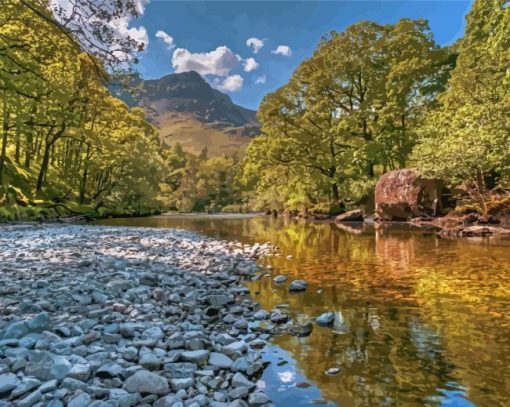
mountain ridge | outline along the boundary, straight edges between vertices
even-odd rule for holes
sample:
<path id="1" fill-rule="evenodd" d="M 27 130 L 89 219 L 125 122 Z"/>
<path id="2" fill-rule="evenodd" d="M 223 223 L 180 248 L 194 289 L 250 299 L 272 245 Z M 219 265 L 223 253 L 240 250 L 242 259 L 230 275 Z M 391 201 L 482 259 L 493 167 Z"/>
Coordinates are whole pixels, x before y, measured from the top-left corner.
<path id="1" fill-rule="evenodd" d="M 171 146 L 179 143 L 188 151 L 196 154 L 206 148 L 211 155 L 218 155 L 242 152 L 253 136 L 259 134 L 260 128 L 255 111 L 234 104 L 229 96 L 213 88 L 195 71 L 169 74 L 157 79 L 149 79 L 145 80 L 139 77 L 133 77 L 129 80 L 128 89 L 116 89 L 112 92 L 131 107 L 137 106 L 143 108 L 147 116 L 147 120 L 160 129 L 160 140 Z"/>

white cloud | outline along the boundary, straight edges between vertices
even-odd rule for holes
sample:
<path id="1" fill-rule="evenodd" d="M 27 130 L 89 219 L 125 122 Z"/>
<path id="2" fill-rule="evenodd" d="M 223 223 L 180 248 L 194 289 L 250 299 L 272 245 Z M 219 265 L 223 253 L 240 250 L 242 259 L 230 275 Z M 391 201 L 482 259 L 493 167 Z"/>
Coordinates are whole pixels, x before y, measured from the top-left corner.
<path id="1" fill-rule="evenodd" d="M 254 53 L 258 53 L 260 49 L 264 46 L 264 40 L 253 37 L 251 38 L 250 38 L 246 41 L 246 45 L 251 48 Z"/>
<path id="2" fill-rule="evenodd" d="M 256 84 L 265 84 L 266 82 L 266 76 L 264 75 L 262 75 L 258 77 L 254 80 L 255 85 Z"/>
<path id="3" fill-rule="evenodd" d="M 202 75 L 214 75 L 223 77 L 227 77 L 232 69 L 238 67 L 240 62 L 237 56 L 226 46 L 221 46 L 212 51 L 203 53 L 192 53 L 186 49 L 182 48 L 177 48 L 174 52 L 172 58 L 172 65 L 176 73 L 191 71 L 195 71 Z"/>
<path id="4" fill-rule="evenodd" d="M 129 27 L 130 19 L 129 15 L 126 17 L 121 17 L 115 20 L 110 23 L 117 31 L 122 38 L 126 38 L 129 37 L 137 43 L 143 45 L 143 49 L 146 49 L 149 43 L 148 33 L 144 26 L 136 27 Z"/>
<path id="5" fill-rule="evenodd" d="M 247 59 L 243 61 L 244 67 L 244 71 L 246 72 L 250 72 L 256 70 L 260 66 L 258 62 L 253 58 L 247 58 Z"/>
<path id="6" fill-rule="evenodd" d="M 217 78 L 213 81 L 212 86 L 217 89 L 224 92 L 236 92 L 242 89 L 244 80 L 240 75 L 231 75 L 221 80 Z"/>
<path id="7" fill-rule="evenodd" d="M 271 53 L 288 57 L 292 55 L 292 51 L 290 47 L 286 45 L 279 45 L 275 50 L 271 51 Z"/>
<path id="8" fill-rule="evenodd" d="M 144 13 L 146 4 L 148 4 L 150 0 L 135 0 L 135 6 L 137 11 L 141 16 Z"/>
<path id="9" fill-rule="evenodd" d="M 158 30 L 155 35 L 155 37 L 162 39 L 165 44 L 167 44 L 167 48 L 170 50 L 174 48 L 175 48 L 175 43 L 173 37 L 161 30 Z"/>

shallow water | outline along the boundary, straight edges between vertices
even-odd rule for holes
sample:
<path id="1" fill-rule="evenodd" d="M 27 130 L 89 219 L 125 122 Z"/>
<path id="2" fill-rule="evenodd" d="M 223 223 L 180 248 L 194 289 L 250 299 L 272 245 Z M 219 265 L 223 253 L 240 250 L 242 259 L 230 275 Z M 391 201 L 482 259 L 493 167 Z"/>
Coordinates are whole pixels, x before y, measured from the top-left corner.
<path id="1" fill-rule="evenodd" d="M 272 276 L 283 274 L 308 281 L 309 285 L 305 293 L 289 294 L 285 285 L 275 285 L 269 276 L 248 284 L 253 296 L 267 311 L 279 304 L 287 304 L 291 315 L 303 320 L 311 319 L 326 311 L 335 311 L 337 320 L 332 328 L 315 327 L 311 335 L 305 338 L 277 336 L 265 356 L 274 363 L 264 374 L 270 395 L 278 406 L 308 405 L 319 402 L 342 406 L 436 406 L 509 406 L 510 399 L 510 241 L 502 239 L 477 239 L 447 240 L 406 225 L 338 227 L 330 223 L 310 223 L 265 217 L 246 218 L 240 217 L 229 218 L 200 216 L 160 216 L 158 217 L 107 220 L 100 222 L 115 225 L 184 228 L 218 238 L 237 240 L 248 243 L 269 241 L 279 247 L 282 255 L 261 260 L 261 266 L 272 265 Z M 328 377 L 324 372 L 331 367 L 341 367 L 341 374 Z"/>

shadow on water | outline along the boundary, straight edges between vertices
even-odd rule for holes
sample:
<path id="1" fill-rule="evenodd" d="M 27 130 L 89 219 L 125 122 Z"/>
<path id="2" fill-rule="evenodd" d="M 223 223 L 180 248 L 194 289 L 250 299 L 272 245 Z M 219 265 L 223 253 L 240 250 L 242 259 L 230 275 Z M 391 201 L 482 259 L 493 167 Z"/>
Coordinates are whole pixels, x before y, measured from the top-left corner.
<path id="1" fill-rule="evenodd" d="M 117 219 L 101 223 L 133 226 L 174 227 L 200 232 L 216 238 L 237 240 L 248 243 L 269 241 L 279 247 L 282 255 L 261 259 L 261 267 L 272 266 L 272 275 L 287 274 L 290 280 L 300 278 L 309 281 L 307 292 L 300 294 L 289 294 L 286 285 L 275 285 L 269 276 L 248 284 L 253 296 L 267 311 L 280 304 L 287 304 L 289 312 L 300 319 L 313 318 L 326 311 L 335 311 L 336 321 L 332 328 L 316 327 L 310 337 L 304 338 L 281 336 L 274 339 L 266 357 L 275 362 L 265 375 L 269 392 L 279 407 L 310 404 L 323 398 L 341 406 L 373 406 L 399 405 L 508 406 L 510 400 L 510 241 L 494 239 L 474 240 L 446 240 L 406 225 L 378 226 L 349 225 L 340 227 L 330 223 L 310 223 L 263 217 L 250 218 L 170 217 L 161 216 L 141 219 Z M 327 376 L 324 372 L 331 367 L 342 368 L 338 376 Z"/>

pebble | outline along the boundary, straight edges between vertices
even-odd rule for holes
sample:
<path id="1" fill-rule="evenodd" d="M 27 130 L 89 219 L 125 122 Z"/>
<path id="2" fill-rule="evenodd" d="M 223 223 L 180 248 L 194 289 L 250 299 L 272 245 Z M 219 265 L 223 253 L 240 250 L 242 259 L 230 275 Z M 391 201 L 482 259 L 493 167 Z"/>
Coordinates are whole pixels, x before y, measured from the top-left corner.
<path id="1" fill-rule="evenodd" d="M 305 291 L 307 287 L 307 282 L 303 280 L 294 280 L 289 284 L 288 289 L 291 292 L 298 292 Z"/>
<path id="2" fill-rule="evenodd" d="M 275 277 L 274 276 L 273 281 L 278 284 L 284 283 L 287 279 L 287 276 L 283 275 L 279 275 Z"/>
<path id="3" fill-rule="evenodd" d="M 271 316 L 280 321 L 290 318 L 279 309 L 272 313 L 260 309 L 249 297 L 249 291 L 241 282 L 258 271 L 255 259 L 275 250 L 268 244 L 247 245 L 210 239 L 187 231 L 143 228 L 121 228 L 83 225 L 1 225 L 0 244 L 0 284 L 3 293 L 0 299 L 0 360 L 9 360 L 8 364 L 0 364 L 0 396 L 15 407 L 36 406 L 104 407 L 109 406 L 197 407 L 217 404 L 234 407 L 270 405 L 271 400 L 254 385 L 265 369 L 259 354 L 276 328 L 259 329 L 253 325 Z"/>
<path id="4" fill-rule="evenodd" d="M 333 312 L 326 312 L 317 317 L 315 320 L 318 325 L 324 326 L 328 326 L 333 324 L 335 319 L 335 313 Z"/>
<path id="5" fill-rule="evenodd" d="M 333 376 L 338 375 L 341 371 L 341 369 L 336 367 L 333 367 L 326 370 L 325 374 L 329 376 Z"/>

